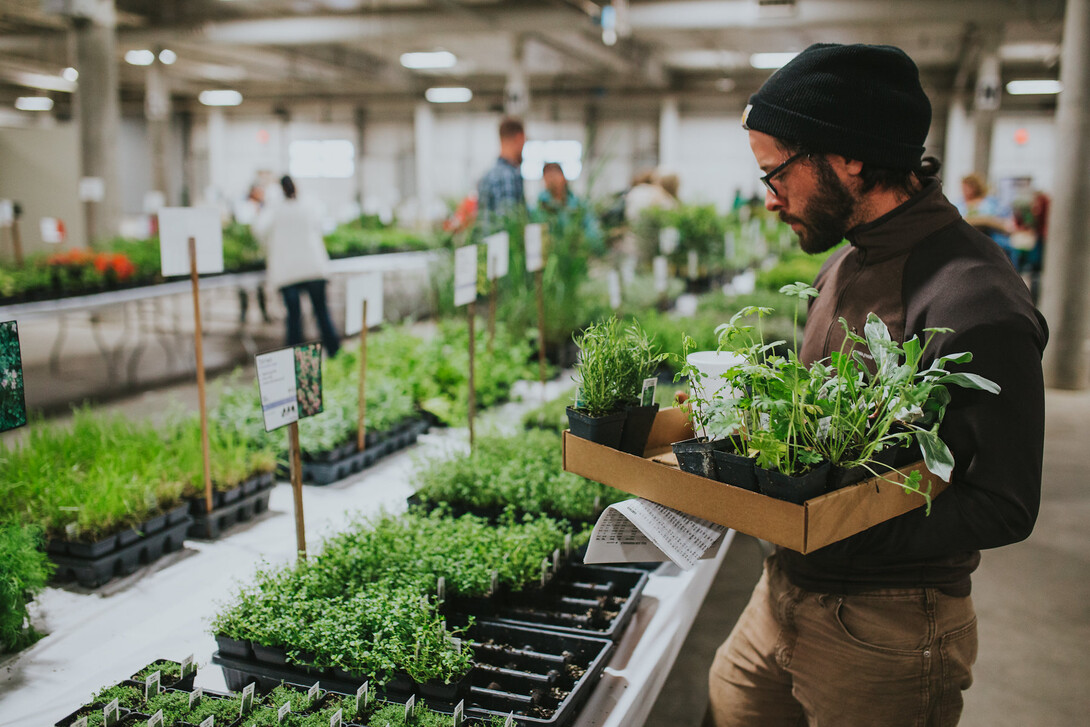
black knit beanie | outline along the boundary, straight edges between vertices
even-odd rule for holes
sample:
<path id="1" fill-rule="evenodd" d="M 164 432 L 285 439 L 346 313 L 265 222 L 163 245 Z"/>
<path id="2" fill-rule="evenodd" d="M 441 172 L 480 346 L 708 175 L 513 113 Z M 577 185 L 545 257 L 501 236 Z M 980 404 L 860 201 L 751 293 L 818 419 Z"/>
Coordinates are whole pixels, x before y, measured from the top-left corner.
<path id="1" fill-rule="evenodd" d="M 883 168 L 914 169 L 920 164 L 931 119 L 931 105 L 920 84 L 917 66 L 901 49 L 883 45 L 865 45 L 813 44 L 773 74 L 750 99 L 742 120 L 744 128 L 762 132 L 787 142 L 795 142 L 816 151 L 834 153 Z"/>

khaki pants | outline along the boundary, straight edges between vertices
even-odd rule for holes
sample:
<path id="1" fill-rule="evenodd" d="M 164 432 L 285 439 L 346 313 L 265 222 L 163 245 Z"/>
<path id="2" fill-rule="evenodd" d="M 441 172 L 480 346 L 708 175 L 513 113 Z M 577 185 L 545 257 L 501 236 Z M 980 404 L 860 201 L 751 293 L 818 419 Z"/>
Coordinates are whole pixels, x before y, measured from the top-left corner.
<path id="1" fill-rule="evenodd" d="M 948 596 L 935 589 L 889 589 L 842 597 L 794 588 L 775 565 L 775 556 L 766 560 L 765 569 L 749 603 L 726 642 L 719 649 L 710 672 L 710 703 L 704 727 L 943 727 L 957 724 L 963 708 L 962 692 L 972 683 L 971 669 L 977 650 L 976 621 L 971 599 Z"/>

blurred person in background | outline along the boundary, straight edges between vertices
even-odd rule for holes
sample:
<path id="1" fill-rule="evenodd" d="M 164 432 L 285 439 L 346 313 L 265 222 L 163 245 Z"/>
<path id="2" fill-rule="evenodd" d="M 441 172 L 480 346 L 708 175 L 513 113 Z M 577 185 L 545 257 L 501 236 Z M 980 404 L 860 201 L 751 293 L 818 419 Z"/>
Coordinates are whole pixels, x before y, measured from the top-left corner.
<path id="1" fill-rule="evenodd" d="M 324 244 L 320 219 L 315 211 L 297 199 L 295 185 L 290 176 L 285 175 L 280 181 L 285 200 L 263 210 L 253 225 L 254 234 L 266 249 L 267 256 L 266 279 L 270 285 L 280 290 L 287 311 L 286 328 L 286 345 L 293 346 L 304 341 L 300 296 L 304 291 L 309 295 L 313 312 L 319 329 L 323 348 L 329 357 L 335 356 L 340 349 L 340 337 L 334 325 L 327 305 L 326 288 L 329 275 L 329 258 Z"/>
<path id="2" fill-rule="evenodd" d="M 582 230 L 585 245 L 591 253 L 597 255 L 604 252 L 602 233 L 594 213 L 586 201 L 578 197 L 571 191 L 560 164 L 552 161 L 543 166 L 543 179 L 545 188 L 538 197 L 534 218 L 539 221 L 548 223 L 550 232 L 554 239 L 564 235 L 574 228 Z"/>
<path id="3" fill-rule="evenodd" d="M 956 205 L 959 211 L 968 223 L 990 237 L 1005 252 L 1017 269 L 1019 256 L 1015 252 L 1010 243 L 1010 234 L 1013 228 L 1010 210 L 1004 208 L 997 198 L 987 194 L 987 186 L 982 176 L 976 173 L 972 173 L 961 178 L 962 203 Z"/>
<path id="4" fill-rule="evenodd" d="M 527 208 L 521 171 L 522 154 L 526 139 L 523 123 L 516 118 L 508 117 L 503 119 L 499 127 L 500 154 L 493 166 L 480 181 L 478 187 L 478 220 L 483 234 L 487 235 L 502 230 L 504 218 L 525 213 Z"/>

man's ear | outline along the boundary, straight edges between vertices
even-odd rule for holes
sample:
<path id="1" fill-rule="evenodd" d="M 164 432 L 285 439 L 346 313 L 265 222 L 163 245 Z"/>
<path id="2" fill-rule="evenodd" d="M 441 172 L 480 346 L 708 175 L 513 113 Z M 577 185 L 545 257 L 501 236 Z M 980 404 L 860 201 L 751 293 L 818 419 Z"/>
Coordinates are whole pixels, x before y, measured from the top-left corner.
<path id="1" fill-rule="evenodd" d="M 832 168 L 840 175 L 845 175 L 853 177 L 858 177 L 861 173 L 863 163 L 859 161 L 835 154 L 829 154 L 827 157 Z"/>

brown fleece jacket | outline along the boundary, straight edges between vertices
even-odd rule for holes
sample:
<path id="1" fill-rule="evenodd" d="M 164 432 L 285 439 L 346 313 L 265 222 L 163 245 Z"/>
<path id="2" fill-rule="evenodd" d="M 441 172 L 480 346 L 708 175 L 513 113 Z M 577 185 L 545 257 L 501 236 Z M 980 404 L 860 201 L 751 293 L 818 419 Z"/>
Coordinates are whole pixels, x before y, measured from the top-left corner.
<path id="1" fill-rule="evenodd" d="M 1039 508 L 1044 430 L 1044 390 L 1040 359 L 1047 340 L 1047 326 L 1003 251 L 990 239 L 967 224 L 942 193 L 938 180 L 930 179 L 918 194 L 877 220 L 850 231 L 850 244 L 830 257 L 814 282 L 821 295 L 811 303 L 801 355 L 806 364 L 840 349 L 844 336 L 839 317 L 861 334 L 868 312 L 874 312 L 885 322 L 893 338 L 902 341 L 915 335 L 925 341 L 925 327 L 947 327 L 954 332 L 935 336 L 926 352 L 922 368 L 941 355 L 970 351 L 973 361 L 950 369 L 973 372 L 993 380 L 1003 388 L 999 395 L 950 387 L 952 398 L 939 434 L 956 458 L 950 487 L 935 500 L 929 517 L 922 507 L 807 555 L 781 548 L 776 556 L 793 584 L 819 592 L 848 593 L 890 587 L 936 587 L 951 595 L 969 595 L 971 573 L 979 563 L 980 550 L 1020 541 L 1030 534 Z"/>

